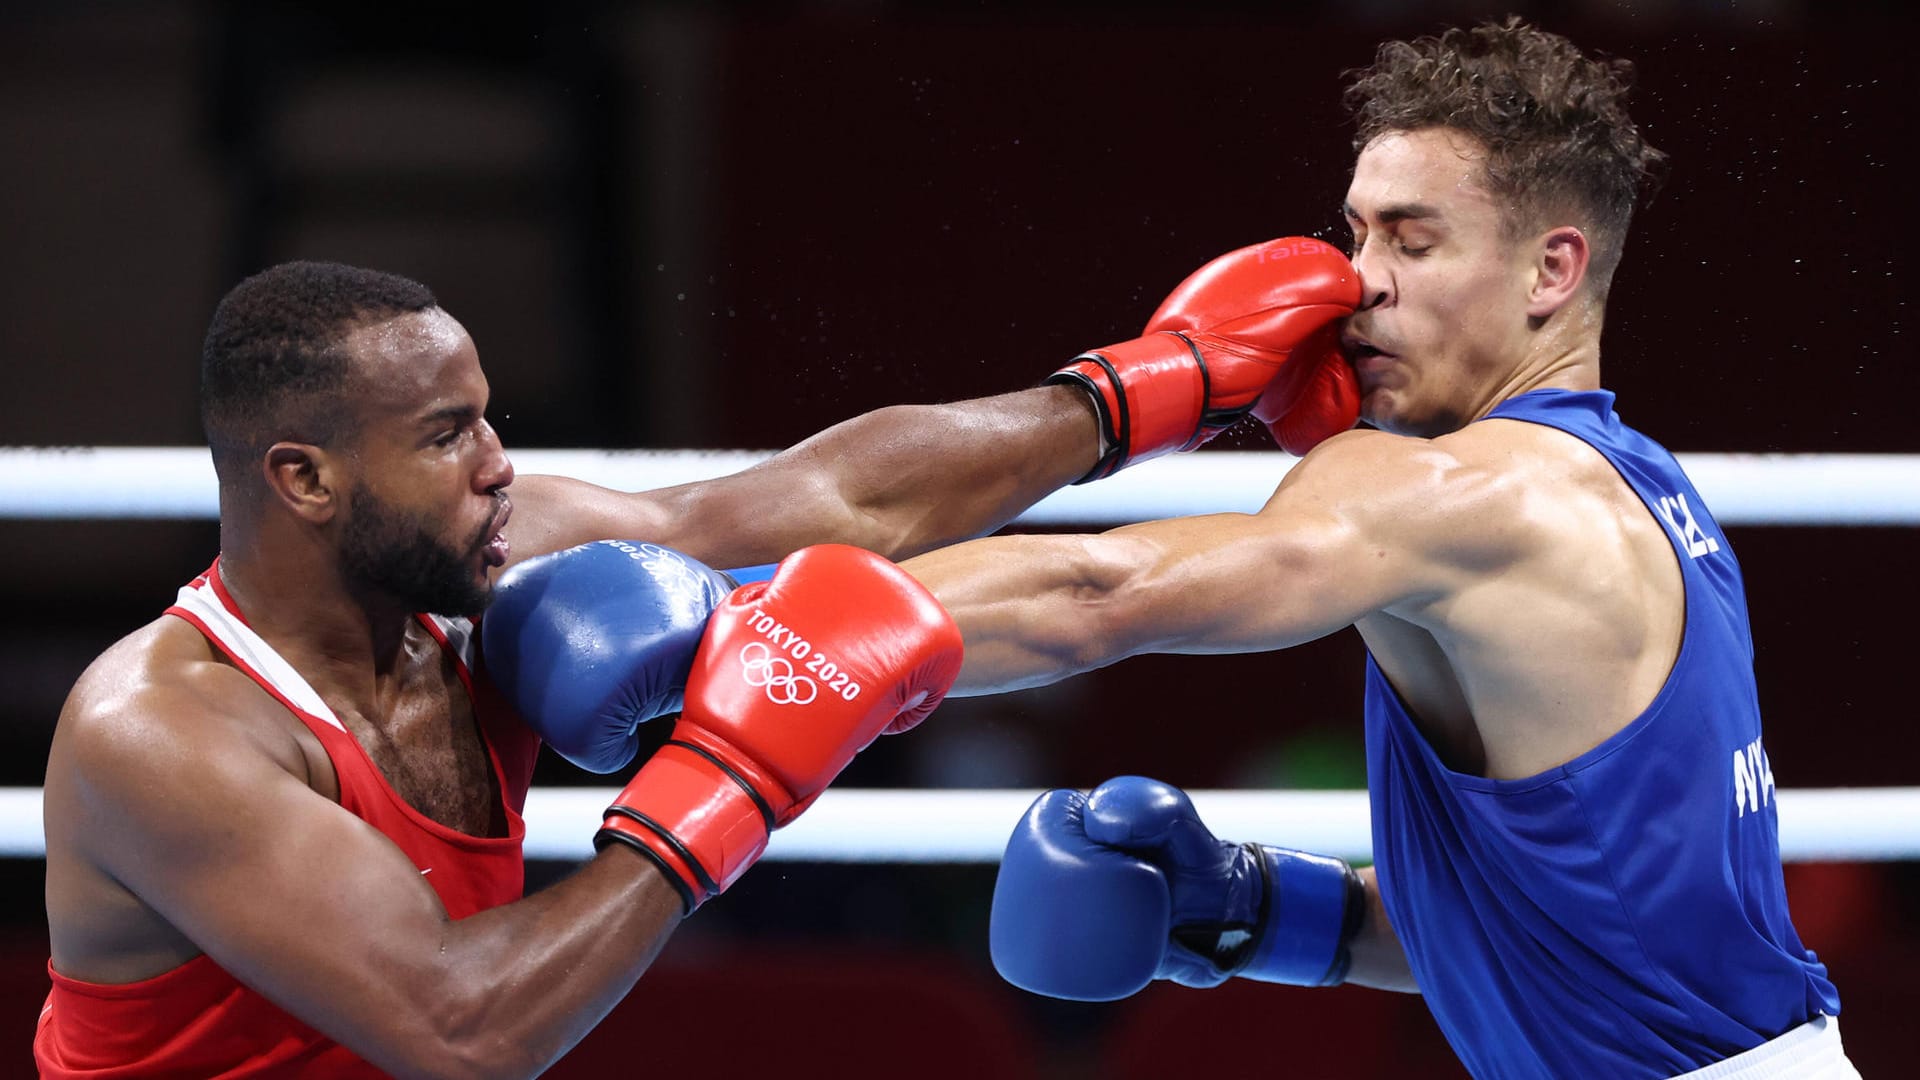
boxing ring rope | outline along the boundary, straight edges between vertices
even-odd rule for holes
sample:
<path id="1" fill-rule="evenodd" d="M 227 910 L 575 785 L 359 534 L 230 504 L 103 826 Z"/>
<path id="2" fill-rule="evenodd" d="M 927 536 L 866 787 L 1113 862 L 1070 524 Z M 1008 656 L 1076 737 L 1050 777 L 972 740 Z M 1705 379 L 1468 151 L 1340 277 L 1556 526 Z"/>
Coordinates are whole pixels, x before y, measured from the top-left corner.
<path id="1" fill-rule="evenodd" d="M 996 863 L 1016 822 L 1039 792 L 1031 789 L 981 790 L 911 790 L 830 788 L 802 818 L 774 835 L 765 858 L 791 861 L 909 863 Z M 1902 860 L 1920 858 L 1920 787 L 1896 788 L 1786 789 L 1777 791 L 1782 859 L 1789 862 Z M 1364 791 L 1290 791 L 1197 790 L 1189 793 L 1209 827 L 1223 837 L 1264 840 L 1350 859 L 1366 859 L 1370 852 L 1368 798 Z M 618 789 L 610 788 L 535 788 L 527 803 L 525 851 L 528 858 L 579 861 L 593 855 L 591 839 Z M 40 788 L 0 788 L 0 857 L 39 857 L 44 851 Z"/>
<path id="2" fill-rule="evenodd" d="M 1726 525 L 1920 525 L 1920 455 L 1750 454 L 1695 453 L 1677 455 L 1719 522 Z M 118 518 L 216 518 L 217 497 L 211 460 L 205 448 L 165 447 L 81 448 L 0 447 L 0 518 L 83 519 Z M 1097 483 L 1066 488 L 1048 497 L 1016 520 L 1031 525 L 1098 525 L 1213 512 L 1258 510 L 1296 459 L 1278 452 L 1206 452 L 1155 459 Z M 662 451 L 527 450 L 512 453 L 516 469 L 523 474 L 565 474 L 624 491 L 657 488 L 725 475 L 764 460 L 771 451 Z"/>
<path id="3" fill-rule="evenodd" d="M 774 837 L 767 858 L 805 861 L 996 863 L 1010 831 L 1037 791 L 829 789 L 807 815 Z M 1920 525 L 1920 455 L 1679 454 L 1681 462 L 1722 525 Z M 77 448 L 0 447 L 0 519 L 214 519 L 218 508 L 212 466 L 206 449 L 173 447 Z M 1097 526 L 1151 518 L 1258 509 L 1296 459 L 1276 452 L 1208 452 L 1157 459 L 1102 481 L 1057 492 L 1016 520 L 1024 524 Z M 1783 790 L 1778 791 L 1782 858 L 1788 861 L 1920 859 L 1920 787 Z M 1365 858 L 1371 849 L 1365 791 L 1197 791 L 1193 799 L 1219 835 L 1270 840 L 1350 858 Z M 520 473 L 558 473 L 625 490 L 659 488 L 723 475 L 758 463 L 772 452 L 536 450 L 512 454 Z M 542 788 L 530 793 L 526 815 L 529 858 L 584 859 L 613 788 Z M 0 857 L 37 857 L 45 852 L 40 788 L 0 788 Z"/>

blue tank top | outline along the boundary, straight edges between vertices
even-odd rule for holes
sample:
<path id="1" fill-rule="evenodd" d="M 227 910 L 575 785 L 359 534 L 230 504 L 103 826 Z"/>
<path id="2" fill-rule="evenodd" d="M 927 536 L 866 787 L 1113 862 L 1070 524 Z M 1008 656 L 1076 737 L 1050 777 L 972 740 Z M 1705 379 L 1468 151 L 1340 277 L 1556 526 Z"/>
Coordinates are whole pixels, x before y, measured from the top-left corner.
<path id="1" fill-rule="evenodd" d="M 1823 965 L 1802 945 L 1789 919 L 1779 851 L 1773 777 L 1763 745 L 1742 576 L 1729 544 L 1671 453 L 1618 420 L 1610 391 L 1539 390 L 1505 401 L 1488 416 L 1552 426 L 1586 442 L 1608 459 L 1667 530 L 1681 566 L 1687 608 L 1681 649 L 1666 682 L 1645 712 L 1600 745 L 1559 767 L 1519 780 L 1493 780 L 1452 771 L 1441 762 L 1370 655 L 1368 659 L 1365 717 L 1374 853 L 1382 899 L 1430 1010 L 1457 1054 L 1476 1077 L 1667 1077 L 1743 1052 L 1840 1004 Z"/>

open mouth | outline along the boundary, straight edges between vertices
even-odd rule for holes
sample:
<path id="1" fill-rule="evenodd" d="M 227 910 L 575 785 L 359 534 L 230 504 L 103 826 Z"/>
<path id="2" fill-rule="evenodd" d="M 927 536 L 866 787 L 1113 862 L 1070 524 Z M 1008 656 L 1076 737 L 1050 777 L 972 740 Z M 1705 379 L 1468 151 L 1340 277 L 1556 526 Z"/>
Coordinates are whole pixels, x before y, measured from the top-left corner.
<path id="1" fill-rule="evenodd" d="M 1376 374 L 1384 370 L 1394 359 L 1394 355 L 1368 342 L 1352 341 L 1346 345 L 1346 355 L 1357 373 L 1364 375 Z"/>
<path id="2" fill-rule="evenodd" d="M 510 552 L 510 544 L 504 536 L 504 530 L 511 516 L 512 509 L 511 504 L 503 499 L 501 507 L 494 520 L 490 523 L 487 538 L 481 546 L 480 552 L 484 561 L 491 567 L 503 566 Z"/>

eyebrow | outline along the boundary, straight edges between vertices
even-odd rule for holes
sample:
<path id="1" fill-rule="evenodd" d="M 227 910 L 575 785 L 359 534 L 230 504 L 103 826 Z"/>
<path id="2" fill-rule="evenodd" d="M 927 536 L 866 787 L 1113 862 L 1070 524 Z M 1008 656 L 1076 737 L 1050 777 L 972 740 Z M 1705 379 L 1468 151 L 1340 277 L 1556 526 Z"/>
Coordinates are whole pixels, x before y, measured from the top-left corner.
<path id="1" fill-rule="evenodd" d="M 1422 203 L 1392 204 L 1381 209 L 1376 216 L 1382 224 L 1389 225 L 1405 220 L 1418 220 L 1441 217 L 1441 212 L 1437 207 Z M 1361 221 L 1365 219 L 1348 203 L 1343 203 L 1342 212 L 1345 217 L 1351 220 Z"/>
<path id="2" fill-rule="evenodd" d="M 416 425 L 422 427 L 449 421 L 470 421 L 480 415 L 480 410 L 471 404 L 445 406 L 424 414 L 417 418 Z"/>

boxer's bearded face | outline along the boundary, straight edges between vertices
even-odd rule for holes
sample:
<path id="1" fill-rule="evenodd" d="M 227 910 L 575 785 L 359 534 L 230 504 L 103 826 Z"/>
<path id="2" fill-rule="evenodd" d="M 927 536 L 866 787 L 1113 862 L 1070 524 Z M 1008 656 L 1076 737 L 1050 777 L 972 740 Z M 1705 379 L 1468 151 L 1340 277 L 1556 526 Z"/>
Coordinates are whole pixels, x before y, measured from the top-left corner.
<path id="1" fill-rule="evenodd" d="M 346 579 L 359 586 L 394 598 L 409 609 L 451 616 L 476 616 L 482 612 L 492 596 L 480 553 L 494 531 L 491 519 L 479 530 L 465 535 L 447 535 L 445 525 L 434 515 L 391 504 L 363 487 L 354 490 L 349 501 L 349 513 L 341 534 L 340 560 Z"/>
<path id="2" fill-rule="evenodd" d="M 480 614 L 490 598 L 489 569 L 505 561 L 506 546 L 488 546 L 504 525 L 512 468 L 484 415 L 489 393 L 472 341 L 454 319 L 435 308 L 357 327 L 346 343 L 359 362 L 358 440 L 342 461 L 349 489 L 338 535 L 340 564 L 345 578 L 358 589 L 404 604 L 407 610 L 470 616 Z"/>

